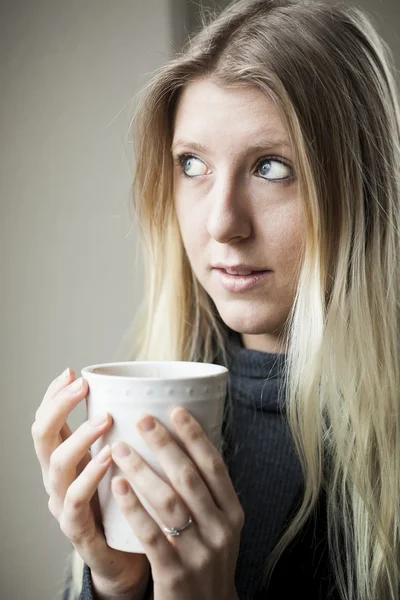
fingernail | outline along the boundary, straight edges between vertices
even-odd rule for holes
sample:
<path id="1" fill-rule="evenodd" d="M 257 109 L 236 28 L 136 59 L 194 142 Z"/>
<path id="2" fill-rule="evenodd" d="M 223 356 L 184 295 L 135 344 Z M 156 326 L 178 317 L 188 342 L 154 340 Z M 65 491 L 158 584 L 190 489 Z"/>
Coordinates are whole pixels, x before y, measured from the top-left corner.
<path id="1" fill-rule="evenodd" d="M 140 430 L 144 432 L 147 432 L 155 428 L 156 424 L 156 423 L 155 419 L 151 416 L 146 416 L 148 417 L 143 418 L 137 425 Z"/>
<path id="2" fill-rule="evenodd" d="M 69 378 L 70 374 L 70 369 L 69 367 L 60 375 L 60 379 L 67 380 Z"/>
<path id="3" fill-rule="evenodd" d="M 108 444 L 104 447 L 103 447 L 101 451 L 96 455 L 95 460 L 100 463 L 104 463 L 107 462 L 111 455 L 111 448 L 109 444 Z"/>
<path id="4" fill-rule="evenodd" d="M 129 446 L 123 442 L 118 442 L 113 444 L 112 449 L 113 453 L 118 457 L 124 457 L 128 456 L 131 452 Z"/>
<path id="5" fill-rule="evenodd" d="M 123 495 L 127 494 L 129 490 L 129 486 L 127 482 L 123 479 L 119 479 L 115 480 L 115 478 L 111 481 L 113 481 L 113 485 L 115 492 Z"/>
<path id="6" fill-rule="evenodd" d="M 83 382 L 82 378 L 79 378 L 70 385 L 70 389 L 73 391 L 77 391 L 81 389 L 83 384 Z"/>
<path id="7" fill-rule="evenodd" d="M 173 410 L 171 414 L 172 418 L 176 423 L 181 424 L 185 424 L 189 422 L 190 416 L 187 410 L 183 408 L 178 407 Z"/>
<path id="8" fill-rule="evenodd" d="M 99 426 L 97 425 L 101 425 L 106 421 L 108 417 L 108 413 L 104 411 L 100 413 L 99 413 L 90 419 L 89 422 L 92 425 Z"/>

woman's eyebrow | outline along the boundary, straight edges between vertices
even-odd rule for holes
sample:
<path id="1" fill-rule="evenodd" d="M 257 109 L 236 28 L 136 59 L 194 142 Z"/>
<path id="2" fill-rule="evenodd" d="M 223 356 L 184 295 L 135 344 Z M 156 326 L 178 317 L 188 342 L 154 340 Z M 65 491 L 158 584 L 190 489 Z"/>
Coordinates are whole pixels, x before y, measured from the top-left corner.
<path id="1" fill-rule="evenodd" d="M 286 147 L 290 149 L 291 147 L 289 141 L 285 138 L 280 138 L 270 138 L 266 139 L 261 142 L 252 145 L 246 148 L 246 151 L 253 153 L 262 151 L 269 150 L 278 146 L 282 146 Z M 200 143 L 182 139 L 181 138 L 174 141 L 170 151 L 172 151 L 179 146 L 187 146 L 192 148 L 201 152 L 208 152 L 207 147 Z"/>

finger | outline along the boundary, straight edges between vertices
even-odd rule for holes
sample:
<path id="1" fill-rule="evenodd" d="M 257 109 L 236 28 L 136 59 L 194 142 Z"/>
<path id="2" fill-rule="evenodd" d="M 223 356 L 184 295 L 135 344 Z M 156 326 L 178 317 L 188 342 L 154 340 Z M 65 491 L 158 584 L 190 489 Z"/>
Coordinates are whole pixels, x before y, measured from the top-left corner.
<path id="1" fill-rule="evenodd" d="M 64 441 L 69 438 L 71 434 L 72 436 L 72 431 L 69 426 L 68 423 L 65 423 L 60 432 L 61 440 Z"/>
<path id="2" fill-rule="evenodd" d="M 88 451 L 88 449 L 111 425 L 113 421 L 111 416 L 107 413 L 102 413 L 95 415 L 92 419 L 81 424 L 75 432 L 66 440 L 55 449 L 50 458 L 48 474 L 48 487 L 52 494 L 63 504 L 68 489 L 77 477 L 77 465 L 83 458 Z M 95 420 L 105 414 L 107 418 L 99 423 Z"/>
<path id="3" fill-rule="evenodd" d="M 226 465 L 222 456 L 218 450 L 211 442 L 203 429 L 196 419 L 185 408 L 177 407 L 171 412 L 171 420 L 180 439 L 183 443 L 187 452 L 199 471 L 201 475 L 212 495 L 216 503 L 225 514 L 232 510 L 232 504 L 240 504 Z"/>
<path id="4" fill-rule="evenodd" d="M 51 382 L 45 394 L 42 402 L 35 414 L 35 420 L 40 416 L 41 412 L 45 412 L 48 405 L 54 401 L 54 397 L 64 388 L 76 379 L 74 370 L 72 368 L 68 367 L 64 372 Z M 60 435 L 63 442 L 67 438 L 73 433 L 67 423 L 65 423 L 60 432 Z"/>
<path id="5" fill-rule="evenodd" d="M 127 480 L 122 477 L 113 477 L 111 486 L 114 496 L 120 508 L 131 527 L 135 535 L 140 541 L 152 567 L 152 572 L 168 572 L 170 576 L 175 571 L 182 569 L 181 562 L 179 556 L 157 523 L 149 514 L 145 509 Z M 125 484 L 126 493 L 120 491 L 120 483 Z"/>
<path id="6" fill-rule="evenodd" d="M 153 470 L 134 449 L 124 442 L 113 443 L 112 450 L 113 460 L 122 471 L 133 488 L 134 492 L 138 491 L 152 507 L 162 524 L 170 529 L 174 527 L 184 526 L 188 522 L 189 511 L 184 501 L 174 489 L 160 477 Z M 193 528 L 182 539 L 179 544 L 179 551 L 182 556 L 187 552 L 194 552 L 198 543 L 198 532 Z"/>
<path id="7" fill-rule="evenodd" d="M 43 409 L 45 413 L 48 407 L 48 406 L 52 404 L 54 398 L 59 392 L 76 379 L 75 373 L 72 368 L 69 367 L 51 382 L 48 387 L 44 396 L 41 404 L 39 407 L 35 416 L 36 420 L 38 415 Z"/>
<path id="8" fill-rule="evenodd" d="M 180 448 L 168 429 L 157 420 L 150 417 L 154 422 L 154 428 L 147 431 L 140 430 L 140 424 L 149 418 L 148 416 L 138 422 L 137 427 L 145 442 L 156 456 L 176 492 L 183 498 L 202 535 L 209 536 L 209 531 L 220 527 L 222 513 L 205 482 L 197 467 L 185 451 Z"/>
<path id="9" fill-rule="evenodd" d="M 60 527 L 64 533 L 76 548 L 83 549 L 90 547 L 93 549 L 93 545 L 95 542 L 96 532 L 99 531 L 99 526 L 95 520 L 91 505 L 97 490 L 99 484 L 106 472 L 112 461 L 110 445 L 106 445 L 88 464 L 79 476 L 72 482 L 67 491 L 60 513 Z M 95 555 L 92 549 L 92 555 Z M 102 536 L 98 539 L 102 540 Z"/>
<path id="10" fill-rule="evenodd" d="M 32 426 L 31 431 L 34 442 L 35 450 L 42 468 L 47 469 L 49 465 L 50 457 L 54 450 L 59 446 L 62 441 L 61 432 L 63 430 L 63 435 L 70 434 L 71 429 L 66 430 L 64 427 L 70 413 L 79 403 L 87 393 L 87 382 L 81 378 L 61 390 L 53 399 L 51 404 L 37 412 L 37 418 Z M 76 389 L 76 383 L 81 383 L 83 387 Z"/>

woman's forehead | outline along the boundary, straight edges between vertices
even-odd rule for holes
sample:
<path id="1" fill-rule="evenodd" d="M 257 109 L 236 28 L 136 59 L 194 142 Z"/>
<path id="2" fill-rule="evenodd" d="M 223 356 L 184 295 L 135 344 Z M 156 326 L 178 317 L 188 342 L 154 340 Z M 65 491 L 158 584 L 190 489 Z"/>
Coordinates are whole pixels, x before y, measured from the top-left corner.
<path id="1" fill-rule="evenodd" d="M 276 105 L 260 90 L 253 86 L 227 87 L 219 86 L 208 80 L 202 80 L 189 84 L 184 90 L 178 104 L 174 122 L 173 141 L 173 149 L 190 144 L 200 150 L 206 150 L 211 141 L 215 144 L 215 137 L 220 138 L 220 142 L 227 139 L 240 141 L 244 138 L 251 138 L 252 148 L 258 149 L 278 146 L 289 149 L 290 143 Z"/>

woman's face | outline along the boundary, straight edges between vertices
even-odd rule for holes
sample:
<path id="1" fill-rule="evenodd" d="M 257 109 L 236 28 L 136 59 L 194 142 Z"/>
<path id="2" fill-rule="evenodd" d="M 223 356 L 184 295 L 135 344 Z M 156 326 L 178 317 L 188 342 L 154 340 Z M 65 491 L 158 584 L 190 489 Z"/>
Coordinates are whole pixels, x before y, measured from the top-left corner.
<path id="1" fill-rule="evenodd" d="M 293 150 L 285 144 L 286 133 L 276 107 L 268 97 L 255 87 L 228 88 L 219 87 L 207 79 L 193 81 L 183 90 L 176 112 L 172 149 L 174 160 L 174 200 L 185 249 L 196 277 L 214 302 L 221 317 L 228 327 L 241 333 L 245 347 L 268 352 L 283 352 L 277 337 L 293 303 L 297 280 L 297 271 L 303 247 L 305 226 L 293 163 L 294 159 Z M 259 274 L 256 285 L 250 285 L 255 278 L 226 274 L 217 264 L 228 266 L 243 264 L 254 270 L 270 270 L 268 274 Z"/>

